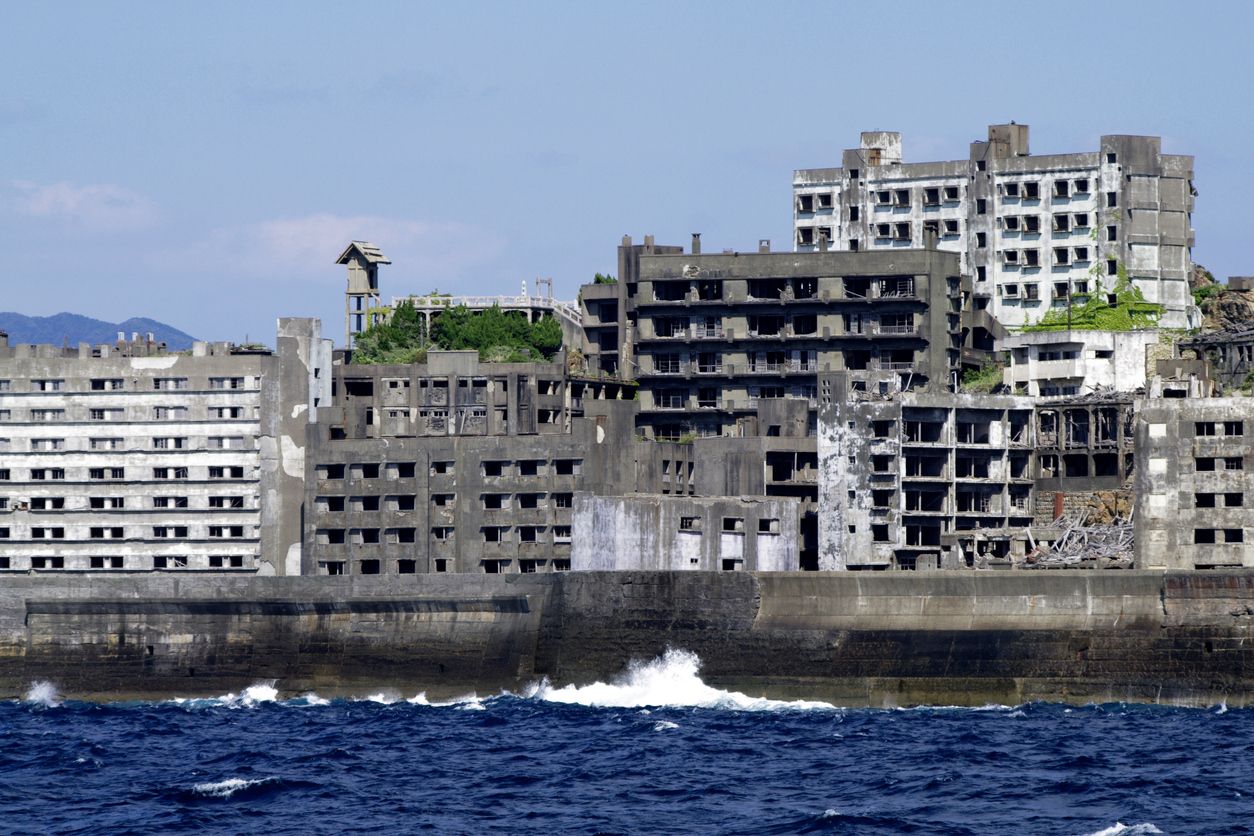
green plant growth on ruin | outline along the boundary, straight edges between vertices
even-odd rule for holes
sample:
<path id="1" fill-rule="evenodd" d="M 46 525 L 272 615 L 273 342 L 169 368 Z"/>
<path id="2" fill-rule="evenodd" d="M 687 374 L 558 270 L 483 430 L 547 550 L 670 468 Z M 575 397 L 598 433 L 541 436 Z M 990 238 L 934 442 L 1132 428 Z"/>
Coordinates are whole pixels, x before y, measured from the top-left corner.
<path id="1" fill-rule="evenodd" d="M 968 369 L 964 371 L 961 383 L 961 390 L 966 393 L 983 394 L 991 394 L 1003 386 L 1004 365 L 999 363 L 991 363 L 976 369 Z"/>
<path id="2" fill-rule="evenodd" d="M 435 314 L 428 335 L 425 318 L 408 300 L 400 303 L 389 318 L 372 326 L 357 337 L 352 357 L 352 364 L 399 363 L 425 362 L 428 349 L 457 350 L 476 350 L 483 362 L 522 362 L 553 357 L 562 345 L 561 326 L 550 315 L 533 324 L 522 312 L 506 312 L 496 306 L 480 311 L 472 311 L 464 306 L 451 307 Z"/>
<path id="3" fill-rule="evenodd" d="M 1095 267 L 1089 274 L 1094 287 L 1091 293 L 1073 295 L 1069 311 L 1067 307 L 1050 309 L 1036 324 L 1023 327 L 1024 332 L 1072 330 L 1129 331 L 1156 328 L 1164 310 L 1164 306 L 1146 301 L 1140 289 L 1133 284 L 1122 264 L 1118 264 L 1115 284 L 1109 291 L 1104 287 Z"/>
<path id="4" fill-rule="evenodd" d="M 594 276 L 594 284 L 616 284 L 617 280 L 613 275 L 603 275 L 598 272 Z"/>
<path id="5" fill-rule="evenodd" d="M 1204 301 L 1218 296 L 1222 294 L 1225 288 L 1217 284 L 1212 284 L 1191 289 L 1195 304 L 1200 307 Z"/>

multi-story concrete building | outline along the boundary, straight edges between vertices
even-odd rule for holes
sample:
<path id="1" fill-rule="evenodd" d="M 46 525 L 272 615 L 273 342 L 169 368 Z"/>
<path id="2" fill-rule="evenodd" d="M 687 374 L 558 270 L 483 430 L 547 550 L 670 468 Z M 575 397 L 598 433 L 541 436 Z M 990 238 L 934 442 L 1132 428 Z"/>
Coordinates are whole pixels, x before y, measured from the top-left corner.
<path id="1" fill-rule="evenodd" d="M 335 368 L 335 405 L 322 409 L 306 461 L 305 574 L 400 574 L 434 572 L 531 572 L 569 569 L 575 491 L 620 494 L 635 491 L 636 471 L 632 442 L 633 389 L 615 381 L 574 380 L 568 377 L 563 355 L 553 363 L 481 364 L 476 352 L 432 352 L 425 365 L 340 365 Z"/>
<path id="2" fill-rule="evenodd" d="M 939 237 L 939 247 L 961 254 L 963 271 L 973 277 L 974 305 L 1010 328 L 1038 322 L 1045 313 L 1115 285 L 1121 266 L 1148 301 L 1165 306 L 1160 325 L 1170 328 L 1198 327 L 1201 318 L 1192 302 L 1187 281 L 1192 265 L 1193 157 L 1163 154 L 1159 137 L 1103 135 L 1095 152 L 1030 156 L 1027 125 L 990 125 L 987 140 L 972 143 L 967 161 L 904 163 L 901 133 L 881 131 L 863 133 L 860 147 L 844 151 L 840 167 L 796 170 L 793 180 L 795 245 L 798 252 L 817 252 L 825 240 L 840 251 L 898 250 L 918 247 L 929 232 Z"/>
<path id="3" fill-rule="evenodd" d="M 581 287 L 579 296 L 585 337 L 583 351 L 588 372 L 592 375 L 635 379 L 638 371 L 635 353 L 637 316 L 636 301 L 639 288 L 639 269 L 641 256 L 683 254 L 683 247 L 656 244 L 652 235 L 645 235 L 643 244 L 633 244 L 631 236 L 624 236 L 618 249 L 616 281 L 606 284 L 586 284 Z"/>
<path id="4" fill-rule="evenodd" d="M 298 573 L 305 428 L 319 405 L 329 401 L 330 347 L 314 320 L 280 319 L 277 353 L 197 342 L 190 355 L 171 354 L 149 340 L 119 338 L 117 345 L 68 349 L 52 346 L 0 346 L 0 570 L 230 570 L 276 574 Z"/>
<path id="5" fill-rule="evenodd" d="M 1254 566 L 1254 480 L 1254 458 L 1248 438 L 1254 431 L 1254 401 L 1244 398 L 1213 398 L 1205 399 L 1165 399 L 1139 402 L 1136 424 L 1135 537 L 1138 568 L 1191 569 Z"/>
<path id="6" fill-rule="evenodd" d="M 833 375 L 819 426 L 819 569 L 958 568 L 975 566 L 979 557 L 1005 558 L 1022 554 L 1026 530 L 1033 522 L 1033 399 L 908 391 L 893 397 L 850 391 L 842 375 Z"/>
<path id="7" fill-rule="evenodd" d="M 1087 394 L 1099 389 L 1131 392 L 1144 388 L 1159 355 L 1154 349 L 1162 343 L 1163 333 L 1154 329 L 1141 331 L 1105 331 L 1085 330 L 1022 332 L 1007 336 L 1002 343 L 1007 355 L 1008 364 L 1003 373 L 1004 383 L 1014 394 L 1045 397 L 1055 397 Z M 1171 352 L 1168 345 L 1163 353 Z"/>
<path id="8" fill-rule="evenodd" d="M 962 290 L 957 256 L 928 249 L 882 253 L 771 253 L 766 243 L 758 253 L 701 254 L 696 240 L 693 253 L 640 253 L 634 302 L 637 376 L 640 386 L 639 430 L 648 439 L 673 439 L 689 436 L 779 435 L 755 422 L 758 406 L 768 400 L 794 400 L 807 406 L 812 436 L 818 405 L 820 373 L 846 371 L 853 391 L 892 391 L 951 387 L 961 367 L 963 335 L 961 325 Z"/>

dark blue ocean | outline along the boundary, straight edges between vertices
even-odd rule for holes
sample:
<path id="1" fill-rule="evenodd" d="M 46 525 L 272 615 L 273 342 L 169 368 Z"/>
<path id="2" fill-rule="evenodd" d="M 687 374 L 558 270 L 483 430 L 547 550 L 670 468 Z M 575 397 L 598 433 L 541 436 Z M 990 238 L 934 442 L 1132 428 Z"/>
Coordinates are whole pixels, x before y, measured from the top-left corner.
<path id="1" fill-rule="evenodd" d="M 900 834 L 1234 834 L 1254 831 L 1254 711 L 1114 705 L 1080 707 L 1038 704 L 1009 707 L 872 710 L 758 700 L 709 688 L 699 680 L 695 658 L 675 653 L 633 670 L 620 681 L 432 704 L 419 695 L 374 694 L 359 700 L 324 700 L 314 695 L 280 701 L 269 684 L 211 699 L 102 705 L 59 701 L 49 684 L 36 686 L 26 701 L 0 702 L 0 831 L 7 833 L 357 833 Z"/>

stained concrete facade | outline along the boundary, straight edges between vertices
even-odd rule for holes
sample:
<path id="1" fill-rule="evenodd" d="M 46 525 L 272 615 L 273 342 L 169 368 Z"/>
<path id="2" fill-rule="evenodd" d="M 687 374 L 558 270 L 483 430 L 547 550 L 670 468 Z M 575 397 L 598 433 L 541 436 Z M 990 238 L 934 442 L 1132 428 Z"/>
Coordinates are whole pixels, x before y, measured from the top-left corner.
<path id="1" fill-rule="evenodd" d="M 688 571 L 794 571 L 798 569 L 798 502 L 794 499 L 751 497 L 686 497 L 653 495 L 611 496 L 577 493 L 575 498 L 574 534 L 570 565 L 577 571 L 665 570 Z"/>
<path id="2" fill-rule="evenodd" d="M 795 247 L 798 252 L 817 252 L 825 241 L 839 251 L 890 251 L 917 247 L 928 233 L 938 234 L 940 248 L 960 253 L 962 271 L 973 278 L 974 304 L 1011 329 L 1036 322 L 1045 314 L 1114 285 L 1121 265 L 1149 302 L 1161 304 L 1167 309 L 1160 324 L 1168 328 L 1198 327 L 1201 320 L 1188 288 L 1194 234 L 1190 223 L 1195 199 L 1192 156 L 1162 154 L 1159 137 L 1114 135 L 1102 136 L 1097 151 L 1054 155 L 1029 155 L 1028 125 L 990 125 L 987 140 L 972 143 L 968 160 L 906 164 L 899 132 L 864 132 L 859 147 L 844 151 L 840 167 L 797 170 L 793 178 Z"/>
<path id="3" fill-rule="evenodd" d="M 1160 330 L 1119 332 L 1080 330 L 1017 333 L 1007 336 L 1001 343 L 1007 354 L 1008 364 L 1003 373 L 1004 384 L 1015 394 L 1037 397 L 1056 397 L 1088 394 L 1098 389 L 1132 392 L 1143 388 L 1153 373 L 1156 354 L 1152 349 L 1161 343 L 1164 335 Z"/>
<path id="4" fill-rule="evenodd" d="M 819 570 L 949 568 L 975 567 L 990 558 L 1001 559 L 1022 554 L 1025 529 L 1032 524 L 1033 490 L 1033 399 L 1015 397 L 907 392 L 891 398 L 849 392 L 838 375 L 834 377 L 832 397 L 821 413 L 818 438 L 819 492 L 818 564 Z"/>
<path id="5" fill-rule="evenodd" d="M 340 365 L 335 368 L 335 405 L 321 411 L 306 463 L 304 574 L 413 574 L 431 572 L 526 573 L 570 569 L 573 496 L 579 490 L 618 495 L 635 490 L 636 464 L 631 443 L 633 410 L 629 388 L 612 382 L 568 378 L 563 358 L 554 363 L 480 364 L 476 352 L 430 352 L 426 365 Z"/>
<path id="6" fill-rule="evenodd" d="M 644 253 L 639 256 L 635 328 L 640 400 L 639 430 L 650 439 L 771 434 L 755 417 L 761 402 L 794 400 L 806 406 L 811 436 L 818 411 L 820 373 L 847 372 L 854 390 L 891 391 L 950 387 L 962 366 L 962 289 L 956 257 L 933 249 L 885 253 Z"/>
<path id="7" fill-rule="evenodd" d="M 279 322 L 278 353 L 197 342 L 190 354 L 172 354 L 150 340 L 120 340 L 113 346 L 0 346 L 0 569 L 11 571 L 235 571 L 285 575 L 298 569 L 305 429 L 318 405 L 329 401 L 329 344 L 321 339 L 317 320 L 285 319 Z"/>
<path id="8" fill-rule="evenodd" d="M 1214 398 L 1206 399 L 1167 399 L 1139 402 L 1136 424 L 1135 529 L 1138 568 L 1192 569 L 1254 566 L 1254 453 L 1248 440 L 1254 432 L 1254 400 L 1243 398 Z"/>

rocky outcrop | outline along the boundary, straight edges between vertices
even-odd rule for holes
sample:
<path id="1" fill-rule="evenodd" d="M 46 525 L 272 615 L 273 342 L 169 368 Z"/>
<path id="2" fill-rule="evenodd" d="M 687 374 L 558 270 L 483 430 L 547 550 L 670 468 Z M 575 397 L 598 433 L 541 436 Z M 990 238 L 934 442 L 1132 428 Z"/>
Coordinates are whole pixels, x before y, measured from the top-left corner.
<path id="1" fill-rule="evenodd" d="M 1216 281 L 1213 275 L 1201 265 L 1195 264 L 1190 280 L 1190 288 L 1198 302 L 1203 315 L 1203 331 L 1218 330 L 1233 327 L 1247 327 L 1254 324 L 1254 291 L 1243 291 L 1229 290 L 1227 286 Z"/>

